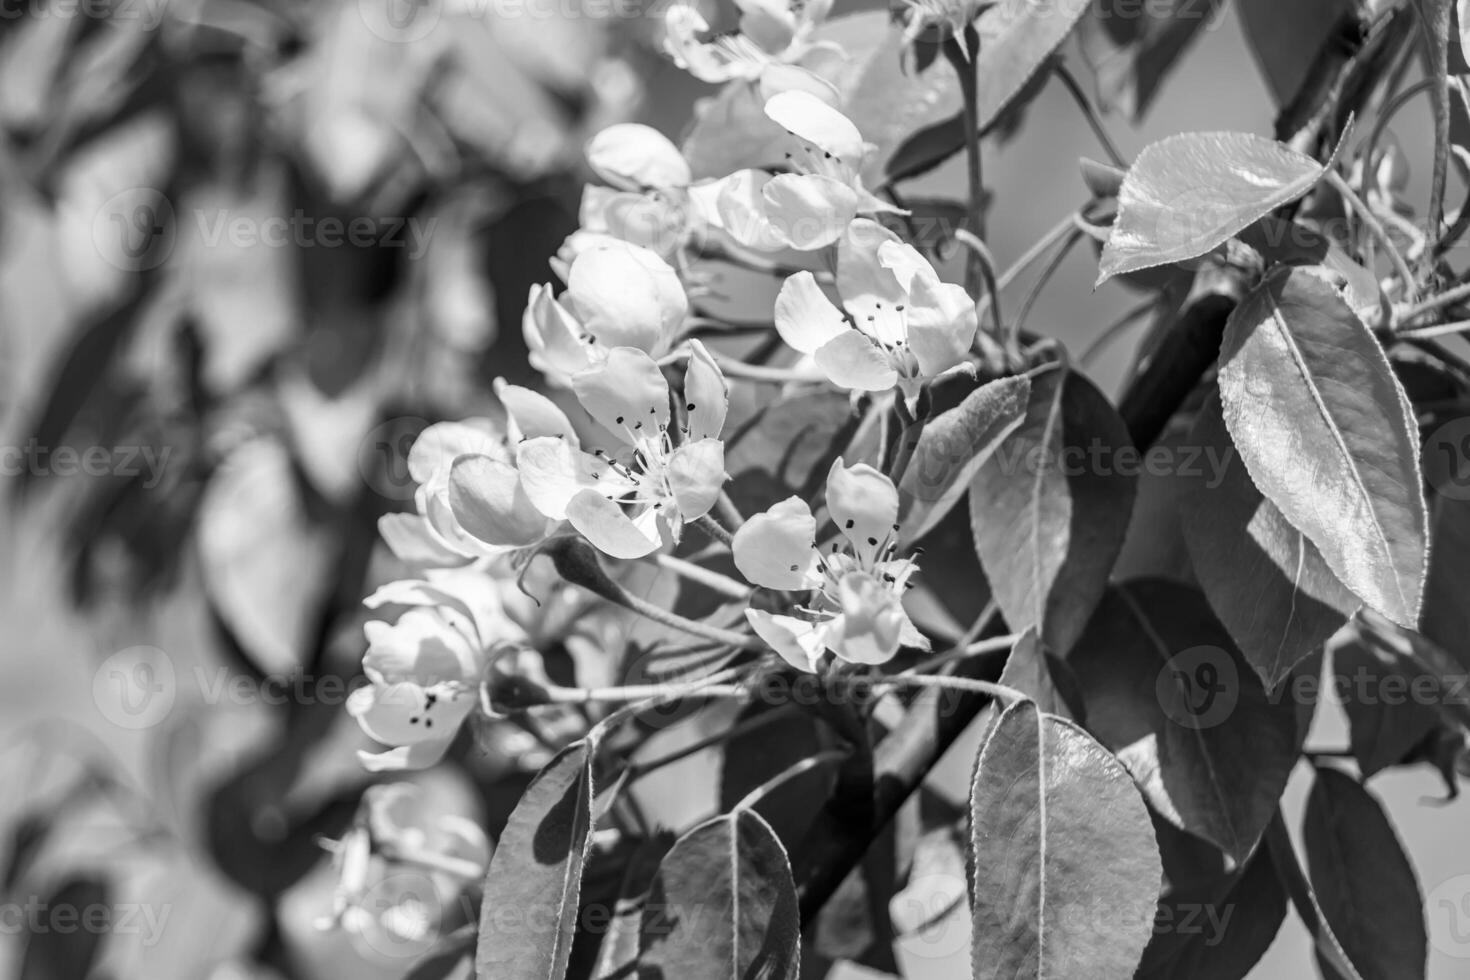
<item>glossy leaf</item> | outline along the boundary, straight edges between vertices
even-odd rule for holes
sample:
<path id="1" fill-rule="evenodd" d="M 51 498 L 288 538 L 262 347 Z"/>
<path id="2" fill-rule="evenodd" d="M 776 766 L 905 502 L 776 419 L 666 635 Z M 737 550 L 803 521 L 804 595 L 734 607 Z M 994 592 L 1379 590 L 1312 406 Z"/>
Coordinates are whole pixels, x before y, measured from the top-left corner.
<path id="1" fill-rule="evenodd" d="M 971 790 L 973 901 L 972 976 L 981 979 L 1096 977 L 1102 980 L 1130 977 L 1148 942 L 1161 873 L 1159 854 L 1147 810 L 1127 770 L 1089 735 L 1071 722 L 1044 714 L 1029 700 L 1009 705 L 981 745 Z"/>
<path id="2" fill-rule="evenodd" d="M 1166 580 L 1141 580 L 1110 587 L 1067 660 L 1084 691 L 1087 726 L 1131 771 L 1153 808 L 1171 824 L 1210 842 L 1240 862 L 1246 859 L 1272 816 L 1297 757 L 1299 742 L 1297 707 L 1287 695 L 1271 699 L 1199 592 Z"/>
<path id="3" fill-rule="evenodd" d="M 755 812 L 743 809 L 708 820 L 686 833 L 666 855 L 655 876 L 642 921 L 638 977 L 645 980 L 796 980 L 799 962 L 800 931 L 796 894 L 786 853 L 771 828 Z"/>
<path id="4" fill-rule="evenodd" d="M 1118 197 L 1118 214 L 1100 260 L 1098 285 L 1115 275 L 1191 259 L 1207 253 L 1271 211 L 1304 195 L 1325 173 L 1320 163 L 1275 141 L 1248 133 L 1181 133 L 1146 146 L 1127 173 Z"/>
<path id="5" fill-rule="evenodd" d="M 958 405 L 926 423 L 899 486 L 901 506 L 900 521 L 903 540 L 910 543 L 924 536 L 950 511 L 1001 442 L 1024 421 L 1032 382 L 1025 376 L 1002 378 L 978 387 Z"/>
<path id="6" fill-rule="evenodd" d="M 1266 848 L 1299 918 L 1313 940 L 1324 977 L 1330 980 L 1364 980 L 1350 959 L 1332 928 L 1327 922 L 1317 896 L 1297 858 L 1295 849 L 1283 819 L 1278 811 L 1268 828 L 1266 835 Z"/>
<path id="7" fill-rule="evenodd" d="M 1189 442 L 1198 454 L 1193 471 L 1183 474 L 1189 487 L 1181 502 L 1184 534 L 1198 579 L 1213 608 L 1267 688 L 1273 688 L 1289 676 L 1292 667 L 1338 631 L 1361 603 L 1330 571 L 1317 548 L 1260 494 L 1250 479 L 1225 427 L 1218 395 L 1212 392 L 1196 419 Z"/>
<path id="8" fill-rule="evenodd" d="M 1160 89 L 1163 80 L 1196 37 L 1214 21 L 1222 0 L 1159 0 L 1141 4 L 1133 0 L 1102 0 L 1079 24 L 1080 46 L 1096 77 L 1099 100 L 1103 107 L 1119 111 L 1136 120 L 1146 113 Z"/>
<path id="9" fill-rule="evenodd" d="M 1401 625 L 1413 626 L 1418 618 L 1427 564 L 1426 510 L 1421 487 L 1417 442 L 1405 395 L 1374 336 L 1327 282 L 1305 269 L 1281 269 L 1269 275 L 1237 308 L 1228 321 L 1219 358 L 1219 383 L 1226 424 L 1255 485 L 1318 548 L 1331 571 L 1364 602 Z"/>
<path id="10" fill-rule="evenodd" d="M 1033 382 L 1024 420 L 976 473 L 970 491 L 970 515 L 976 550 L 1008 624 L 1016 631 L 1034 627 L 1048 647 L 1063 656 L 1079 635 L 1103 591 L 1126 534 L 1136 492 L 1136 468 L 1126 466 L 1125 455 L 1133 450 L 1125 425 L 1109 402 L 1086 377 L 1061 366 L 1038 374 Z"/>
<path id="11" fill-rule="evenodd" d="M 1364 980 L 1409 980 L 1425 977 L 1427 940 L 1422 897 L 1411 865 L 1382 807 L 1360 784 L 1342 772 L 1319 767 L 1307 805 L 1302 832 L 1310 878 L 1324 917 Z"/>
<path id="12" fill-rule="evenodd" d="M 582 873 L 591 846 L 593 786 L 591 766 L 596 743 L 589 740 L 576 742 L 564 749 L 543 768 L 523 794 L 498 842 L 485 879 L 475 966 L 479 980 L 559 980 L 565 975 L 577 919 Z"/>

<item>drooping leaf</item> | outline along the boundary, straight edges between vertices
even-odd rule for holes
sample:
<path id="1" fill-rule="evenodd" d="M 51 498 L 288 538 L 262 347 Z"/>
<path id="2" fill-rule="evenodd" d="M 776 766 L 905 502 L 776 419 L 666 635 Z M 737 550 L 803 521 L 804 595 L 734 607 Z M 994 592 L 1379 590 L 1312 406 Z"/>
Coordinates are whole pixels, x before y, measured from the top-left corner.
<path id="1" fill-rule="evenodd" d="M 1198 34 L 1210 25 L 1221 5 L 1221 0 L 1160 0 L 1141 4 L 1133 0 L 1102 0 L 1078 25 L 1082 52 L 1095 73 L 1099 100 L 1105 109 L 1114 109 L 1136 120 L 1146 113 L 1160 89 L 1162 81 Z"/>
<path id="2" fill-rule="evenodd" d="M 1038 4 L 1030 0 L 1003 0 L 982 12 L 973 24 L 981 40 L 974 59 L 977 82 L 977 122 L 983 131 L 1000 116 L 1071 32 L 1090 4 L 1090 0 L 1060 0 Z"/>
<path id="3" fill-rule="evenodd" d="M 1283 818 L 1279 812 L 1273 818 L 1266 832 L 1266 848 L 1301 922 L 1311 936 L 1318 954 L 1318 963 L 1324 967 L 1324 975 L 1335 980 L 1364 980 L 1355 967 L 1325 917 L 1316 893 L 1301 866 Z"/>
<path id="4" fill-rule="evenodd" d="M 1357 782 L 1342 772 L 1319 766 L 1307 804 L 1303 832 L 1308 870 L 1322 913 L 1363 980 L 1411 980 L 1425 977 L 1427 941 L 1422 899 L 1413 869 L 1385 813 L 1373 796 Z"/>
<path id="5" fill-rule="evenodd" d="M 18 980 L 76 980 L 87 977 L 98 960 L 104 941 L 110 932 L 116 906 L 109 903 L 112 891 L 107 882 L 95 876 L 80 875 L 68 879 L 52 893 L 45 897 L 40 907 L 46 914 L 19 917 L 9 926 L 12 930 L 21 925 L 27 933 L 24 956 L 19 967 Z M 97 907 L 104 911 L 106 919 L 99 924 L 92 913 Z M 52 923 L 65 923 L 69 919 L 73 924 L 70 928 L 60 925 L 48 927 Z"/>
<path id="6" fill-rule="evenodd" d="M 1438 710 L 1415 692 L 1438 693 L 1433 681 L 1412 663 L 1376 641 L 1376 637 L 1355 624 L 1332 649 L 1332 677 L 1348 720 L 1350 748 L 1365 779 L 1404 760 L 1440 723 Z"/>
<path id="7" fill-rule="evenodd" d="M 1016 631 L 1034 627 L 1049 648 L 1063 656 L 1081 631 L 1103 591 L 1126 534 L 1136 491 L 1136 468 L 1124 466 L 1125 454 L 1133 449 L 1123 422 L 1106 398 L 1082 375 L 1061 366 L 1038 374 L 1032 383 L 1024 420 L 976 472 L 970 487 L 970 515 L 976 550 L 1008 624 Z"/>
<path id="8" fill-rule="evenodd" d="M 1166 580 L 1141 580 L 1110 587 L 1067 659 L 1084 692 L 1087 726 L 1131 771 L 1154 809 L 1172 824 L 1214 844 L 1238 861 L 1245 861 L 1272 815 L 1297 757 L 1299 742 L 1297 707 L 1286 695 L 1271 699 L 1200 592 Z"/>
<path id="9" fill-rule="evenodd" d="M 1118 197 L 1119 211 L 1102 256 L 1097 285 L 1116 275 L 1194 258 L 1208 252 L 1271 211 L 1302 196 L 1323 176 L 1322 164 L 1276 141 L 1244 132 L 1181 133 L 1146 146 L 1127 173 Z"/>
<path id="10" fill-rule="evenodd" d="M 1229 877 L 1230 888 L 1207 902 L 1162 900 L 1155 930 L 1155 941 L 1167 936 L 1172 942 L 1172 955 L 1164 962 L 1150 963 L 1146 955 L 1144 968 L 1136 975 L 1136 980 L 1244 980 L 1276 938 L 1287 911 L 1287 897 L 1265 849 L 1259 849 L 1240 872 Z"/>
<path id="11" fill-rule="evenodd" d="M 1212 392 L 1197 416 L 1189 442 L 1199 454 L 1195 468 L 1185 475 L 1189 488 L 1182 500 L 1183 531 L 1199 581 L 1213 608 L 1267 688 L 1272 689 L 1290 675 L 1292 667 L 1337 631 L 1361 604 L 1333 574 L 1314 545 L 1257 491 L 1237 454 L 1224 423 L 1218 394 Z"/>
<path id="12" fill-rule="evenodd" d="M 583 868 L 591 847 L 593 787 L 592 770 L 595 741 L 589 738 L 566 747 L 541 770 L 522 796 L 499 839 L 485 879 L 475 963 L 476 977 L 486 980 L 560 980 L 565 974 L 577 918 Z"/>
<path id="13" fill-rule="evenodd" d="M 765 821 L 747 808 L 715 817 L 693 828 L 675 843 L 658 868 L 642 920 L 638 978 L 648 980 L 795 980 L 799 963 L 800 930 L 796 892 L 785 851 Z"/>
<path id="14" fill-rule="evenodd" d="M 1229 319 L 1219 357 L 1219 382 L 1225 422 L 1255 485 L 1318 549 L 1334 574 L 1367 604 L 1403 626 L 1417 624 L 1426 570 L 1427 530 L 1416 439 L 1403 391 L 1374 336 L 1330 285 L 1309 271 L 1290 268 L 1273 271 L 1236 309 Z"/>
<path id="15" fill-rule="evenodd" d="M 1025 376 L 1001 378 L 978 387 L 956 406 L 926 423 L 899 486 L 901 535 L 906 543 L 923 537 L 954 507 L 977 471 L 982 468 L 998 445 L 1024 420 L 1032 382 Z"/>
<path id="16" fill-rule="evenodd" d="M 1340 16 L 1353 8 L 1352 0 L 1297 0 L 1291 3 L 1279 3 L 1272 0 L 1239 0 L 1237 10 L 1247 42 L 1277 106 L 1287 105 L 1296 94 L 1310 67 L 1314 55 L 1330 35 Z"/>
<path id="17" fill-rule="evenodd" d="M 1029 700 L 1008 706 L 981 746 L 971 789 L 973 896 L 972 975 L 977 978 L 1125 978 L 1131 976 L 1148 941 L 1161 873 L 1160 859 L 1147 809 L 1126 769 L 1096 741 L 1073 723 L 1044 714 Z"/>

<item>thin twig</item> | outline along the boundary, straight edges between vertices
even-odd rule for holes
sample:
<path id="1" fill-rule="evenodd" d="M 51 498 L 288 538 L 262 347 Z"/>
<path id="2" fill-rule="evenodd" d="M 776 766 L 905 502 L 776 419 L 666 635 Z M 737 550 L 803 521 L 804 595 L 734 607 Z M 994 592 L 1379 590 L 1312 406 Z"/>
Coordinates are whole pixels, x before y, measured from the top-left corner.
<path id="1" fill-rule="evenodd" d="M 743 600 L 749 597 L 751 588 L 725 575 L 672 555 L 660 553 L 652 556 L 653 561 L 660 566 L 680 576 L 738 600 Z"/>
<path id="2" fill-rule="evenodd" d="M 1080 84 L 1064 63 L 1059 61 L 1054 64 L 1054 73 L 1063 83 L 1083 114 L 1096 137 L 1114 166 L 1125 169 L 1129 166 L 1110 137 Z"/>
<path id="3" fill-rule="evenodd" d="M 1342 197 L 1363 222 L 1373 237 L 1388 253 L 1398 275 L 1404 283 L 1405 295 L 1412 297 L 1416 290 L 1414 277 L 1406 261 L 1380 222 L 1367 205 L 1335 170 L 1329 169 L 1326 173 L 1326 180 Z"/>
<path id="4" fill-rule="evenodd" d="M 846 758 L 847 754 L 841 750 L 833 749 L 820 752 L 802 759 L 752 790 L 731 808 L 732 813 L 750 809 L 771 793 L 787 782 L 822 764 L 829 762 L 840 762 Z"/>

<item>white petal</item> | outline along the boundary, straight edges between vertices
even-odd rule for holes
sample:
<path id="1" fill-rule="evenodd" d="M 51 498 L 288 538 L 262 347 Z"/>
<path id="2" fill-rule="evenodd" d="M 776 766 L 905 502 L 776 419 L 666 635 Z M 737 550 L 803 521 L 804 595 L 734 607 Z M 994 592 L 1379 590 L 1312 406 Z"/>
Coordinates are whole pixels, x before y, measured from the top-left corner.
<path id="1" fill-rule="evenodd" d="M 804 354 L 811 354 L 830 340 L 851 329 L 843 314 L 824 293 L 811 272 L 803 271 L 794 274 L 785 280 L 775 302 L 774 320 L 777 331 L 789 346 Z"/>
<path id="2" fill-rule="evenodd" d="M 723 429 L 728 409 L 729 397 L 728 386 L 723 375 L 713 357 L 699 340 L 689 340 L 690 353 L 683 386 L 684 408 L 686 413 L 688 437 L 692 440 L 718 437 Z"/>
<path id="3" fill-rule="evenodd" d="M 837 286 L 845 307 L 858 328 L 883 343 L 894 345 L 906 340 L 904 325 L 909 299 L 907 283 L 913 272 L 912 267 L 902 268 L 902 275 L 882 259 L 886 250 L 899 244 L 897 236 L 874 221 L 860 218 L 853 221 L 838 243 Z"/>
<path id="4" fill-rule="evenodd" d="M 796 18 L 786 0 L 735 0 L 742 13 L 739 24 L 740 32 L 752 40 L 769 54 L 782 54 L 794 40 L 796 28 Z"/>
<path id="5" fill-rule="evenodd" d="M 690 3 L 677 2 L 665 12 L 665 49 L 678 66 L 703 81 L 721 83 L 737 78 L 756 78 L 769 60 L 765 53 L 749 40 L 738 35 L 720 39 L 723 43 L 700 42 L 697 35 L 709 29 L 709 25 Z"/>
<path id="6" fill-rule="evenodd" d="M 447 472 L 457 457 L 467 454 L 478 454 L 504 459 L 507 455 L 502 439 L 494 424 L 487 419 L 469 419 L 462 422 L 439 422 L 425 428 L 414 441 L 407 458 L 409 474 L 416 484 L 429 484 L 437 474 Z"/>
<path id="7" fill-rule="evenodd" d="M 897 596 L 871 575 L 863 572 L 853 572 L 843 577 L 838 586 L 838 596 L 842 609 L 840 633 L 836 631 L 830 641 L 837 656 L 850 662 L 869 664 L 879 664 L 890 660 L 899 650 L 903 625 L 907 620 Z"/>
<path id="8" fill-rule="evenodd" d="M 608 347 L 627 346 L 661 353 L 689 310 L 687 297 L 675 271 L 656 253 L 641 246 L 622 242 L 593 248 L 579 254 L 570 268 L 566 300 L 594 341 Z"/>
<path id="9" fill-rule="evenodd" d="M 940 282 L 933 288 L 921 282 L 913 294 L 907 329 L 909 344 L 923 375 L 930 378 L 967 361 L 978 323 L 974 305 L 967 292 L 961 286 Z"/>
<path id="10" fill-rule="evenodd" d="M 889 478 L 870 465 L 861 464 L 846 468 L 840 456 L 829 470 L 827 485 L 827 505 L 833 521 L 854 547 L 861 560 L 870 565 L 881 548 L 894 532 L 899 503 L 897 492 Z"/>
<path id="11" fill-rule="evenodd" d="M 685 235 L 689 217 L 681 203 L 674 195 L 636 191 L 618 191 L 589 185 L 584 191 L 579 217 L 581 228 L 566 240 L 557 254 L 571 262 L 584 251 L 609 244 L 609 239 L 646 247 L 668 260 L 677 250 Z"/>
<path id="12" fill-rule="evenodd" d="M 576 495 L 567 508 L 568 521 L 596 548 L 611 557 L 625 559 L 642 557 L 655 551 L 662 543 L 656 534 L 652 536 L 625 514 L 620 506 L 595 491 L 587 490 Z"/>
<path id="13" fill-rule="evenodd" d="M 687 523 L 705 515 L 717 500 L 725 479 L 723 444 L 719 439 L 706 438 L 681 446 L 672 453 L 668 461 L 666 474 L 682 520 Z"/>
<path id="14" fill-rule="evenodd" d="M 505 383 L 503 379 L 497 379 L 492 387 L 505 408 L 509 419 L 508 432 L 511 443 L 517 443 L 525 439 L 552 436 L 562 437 L 574 446 L 579 445 L 579 439 L 572 424 L 563 411 L 546 396 L 525 387 Z"/>
<path id="15" fill-rule="evenodd" d="M 775 615 L 758 609 L 747 609 L 745 615 L 753 630 L 787 662 L 798 670 L 814 673 L 826 649 L 822 633 L 815 624 L 791 616 Z"/>
<path id="16" fill-rule="evenodd" d="M 621 495 L 631 489 L 631 484 L 612 470 L 607 461 L 576 449 L 559 438 L 539 438 L 520 443 L 517 453 L 517 468 L 527 497 L 542 514 L 554 520 L 566 519 L 567 505 L 583 489 L 594 489 L 603 494 Z"/>
<path id="17" fill-rule="evenodd" d="M 624 443 L 633 444 L 642 438 L 655 436 L 667 427 L 670 419 L 669 387 L 658 365 L 644 352 L 634 348 L 620 347 L 612 349 L 603 363 L 574 376 L 572 383 L 579 400 L 589 415 L 610 433 Z"/>
<path id="18" fill-rule="evenodd" d="M 778 94 L 789 91 L 803 91 L 834 107 L 841 102 L 840 90 L 828 80 L 805 68 L 790 64 L 771 64 L 760 74 L 759 87 L 762 105 Z"/>
<path id="19" fill-rule="evenodd" d="M 858 129 L 844 114 L 806 91 L 786 91 L 773 96 L 765 105 L 766 115 L 794 135 L 844 162 L 855 166 L 865 153 L 866 146 Z"/>
<path id="20" fill-rule="evenodd" d="M 451 740 L 458 727 L 476 704 L 472 687 L 462 684 L 440 684 L 424 687 L 409 682 L 360 689 L 348 703 L 348 709 L 369 736 L 387 745 L 400 746 Z M 361 695 L 360 691 L 372 691 L 371 696 Z"/>
<path id="21" fill-rule="evenodd" d="M 792 496 L 749 518 L 733 535 L 732 550 L 734 563 L 744 577 L 755 585 L 778 590 L 798 590 L 812 588 L 812 572 L 815 562 L 816 522 L 807 504 L 798 497 Z"/>
<path id="22" fill-rule="evenodd" d="M 832 383 L 846 389 L 860 391 L 885 391 L 891 389 L 898 380 L 898 375 L 888 356 L 865 335 L 856 330 L 849 330 L 835 337 L 816 351 L 814 355 L 815 362 Z"/>
<path id="23" fill-rule="evenodd" d="M 588 362 L 587 346 L 580 338 L 582 327 L 562 305 L 554 299 L 549 285 L 539 284 L 531 287 L 522 322 L 524 336 L 531 354 L 532 363 L 540 370 L 569 375 L 585 368 Z"/>
<path id="24" fill-rule="evenodd" d="M 543 540 L 550 531 L 547 518 L 537 510 L 526 494 L 516 468 L 506 463 L 483 456 L 464 456 L 457 461 L 451 472 L 449 498 L 455 519 L 466 532 L 481 541 L 495 546 L 522 547 Z"/>
<path id="25" fill-rule="evenodd" d="M 440 761 L 452 742 L 452 738 L 422 742 L 407 746 L 401 746 L 376 754 L 359 750 L 356 755 L 361 765 L 369 772 L 414 771 L 429 768 Z"/>
<path id="26" fill-rule="evenodd" d="M 424 686 L 445 682 L 471 682 L 478 673 L 481 653 L 473 646 L 467 633 L 458 629 L 434 606 L 418 606 L 407 610 L 393 623 L 373 619 L 364 624 L 364 634 L 368 641 L 368 648 L 363 658 L 364 670 L 389 682 L 408 681 Z M 463 619 L 465 631 L 473 628 L 467 619 Z"/>
<path id="27" fill-rule="evenodd" d="M 767 218 L 767 203 L 763 191 L 773 178 L 766 171 L 742 170 L 718 181 L 714 198 L 717 220 L 715 224 L 741 245 L 764 252 L 779 251 L 786 248 L 786 241 Z"/>
<path id="28" fill-rule="evenodd" d="M 406 563 L 442 567 L 464 564 L 466 557 L 442 544 L 430 529 L 424 517 L 418 514 L 400 513 L 391 513 L 380 516 L 378 523 L 379 534 L 396 557 Z"/>
<path id="29" fill-rule="evenodd" d="M 775 233 L 792 247 L 801 250 L 813 250 L 835 243 L 858 212 L 859 195 L 850 185 L 830 177 L 810 174 L 783 174 L 772 178 L 764 187 L 765 215 Z"/>
<path id="30" fill-rule="evenodd" d="M 634 123 L 622 123 L 605 128 L 589 142 L 586 152 L 588 162 L 593 171 L 611 184 L 628 189 L 644 187 L 660 189 L 683 188 L 692 181 L 688 163 L 675 145 L 659 131 L 648 126 Z"/>

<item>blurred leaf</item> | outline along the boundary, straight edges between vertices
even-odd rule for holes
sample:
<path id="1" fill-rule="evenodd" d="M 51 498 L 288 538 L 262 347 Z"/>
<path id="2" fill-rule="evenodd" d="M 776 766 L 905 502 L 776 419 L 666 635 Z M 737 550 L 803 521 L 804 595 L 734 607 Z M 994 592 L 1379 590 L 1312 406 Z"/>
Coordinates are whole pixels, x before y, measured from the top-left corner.
<path id="1" fill-rule="evenodd" d="M 1430 246 L 1438 242 L 1441 232 L 1450 149 L 1450 130 L 1449 53 L 1448 49 L 1452 6 L 1455 0 L 1412 0 L 1422 26 L 1426 52 L 1426 75 L 1437 82 L 1430 90 L 1435 140 L 1429 204 L 1425 222 Z"/>
<path id="2" fill-rule="evenodd" d="M 1001 0 L 982 10 L 974 25 L 980 39 L 977 51 L 973 53 L 977 84 L 977 120 L 981 131 L 988 129 L 1022 91 L 1056 48 L 1064 41 L 1089 7 L 1090 0 L 1057 0 L 1039 4 L 1031 0 Z"/>
<path id="3" fill-rule="evenodd" d="M 1111 404 L 1084 375 L 1061 366 L 1038 373 L 1033 380 L 1024 419 L 975 474 L 970 490 L 970 512 L 976 550 L 1011 630 L 1035 628 L 1048 648 L 1064 656 L 1081 632 L 1104 589 L 1126 534 L 1136 492 L 1136 474 L 1122 463 L 1132 447 L 1126 428 Z"/>
<path id="4" fill-rule="evenodd" d="M 1277 106 L 1287 105 L 1297 93 L 1311 66 L 1311 57 L 1330 36 L 1340 15 L 1353 11 L 1355 0 L 1295 0 L 1291 3 L 1280 3 L 1275 0 L 1239 0 L 1239 17 L 1247 41 Z"/>
<path id="5" fill-rule="evenodd" d="M 1148 111 L 1166 76 L 1194 39 L 1216 16 L 1222 0 L 1164 0 L 1140 4 L 1132 0 L 1101 0 L 1079 24 L 1080 48 L 1096 74 L 1099 103 L 1107 110 L 1115 109 L 1136 121 Z"/>
<path id="6" fill-rule="evenodd" d="M 1197 417 L 1188 442 L 1202 455 L 1190 473 L 1184 474 L 1189 488 L 1182 501 L 1184 534 L 1199 581 L 1213 608 L 1267 688 L 1272 689 L 1289 676 L 1293 667 L 1339 630 L 1361 603 L 1333 574 L 1314 545 L 1259 493 L 1236 452 L 1222 417 L 1218 394 L 1212 392 Z"/>
<path id="7" fill-rule="evenodd" d="M 1427 558 L 1426 509 L 1422 493 L 1417 444 L 1405 396 L 1374 336 L 1329 284 L 1308 271 L 1280 268 L 1259 285 L 1230 315 L 1219 357 L 1219 381 L 1225 421 L 1256 486 L 1319 549 L 1332 572 L 1366 604 L 1404 626 L 1416 625 L 1420 611 Z"/>
<path id="8" fill-rule="evenodd" d="M 1427 938 L 1422 899 L 1412 866 L 1379 803 L 1357 781 L 1335 770 L 1319 766 L 1306 809 L 1302 834 L 1310 876 L 1324 917 L 1363 980 L 1409 980 L 1426 976 Z"/>
<path id="9" fill-rule="evenodd" d="M 440 938 L 431 949 L 416 961 L 404 980 L 446 980 L 460 975 L 458 971 L 472 962 L 477 932 L 476 926 L 469 925 Z"/>
<path id="10" fill-rule="evenodd" d="M 1074 724 L 1042 713 L 1033 702 L 1023 701 L 1009 705 L 980 748 L 971 790 L 973 900 L 972 971 L 977 980 L 1085 976 L 1130 976 L 1148 942 L 1161 872 L 1160 858 L 1146 807 L 1126 769 L 1105 749 Z"/>
<path id="11" fill-rule="evenodd" d="M 1277 701 L 1269 697 L 1199 592 L 1165 580 L 1140 580 L 1111 587 L 1067 659 L 1084 692 L 1087 726 L 1128 767 L 1154 809 L 1173 825 L 1213 843 L 1238 861 L 1245 861 L 1271 818 L 1299 752 L 1298 712 L 1289 686 Z"/>
<path id="12" fill-rule="evenodd" d="M 29 932 L 18 976 L 19 980 L 85 980 L 97 962 L 101 948 L 109 933 L 114 907 L 111 903 L 112 889 L 102 878 L 91 876 L 73 876 L 46 898 L 42 906 L 43 912 L 38 921 L 49 927 Z M 57 923 L 68 920 L 73 924 L 71 928 L 63 928 Z M 98 909 L 105 918 L 100 924 L 95 920 Z"/>
<path id="13" fill-rule="evenodd" d="M 1208 252 L 1271 211 L 1306 194 L 1324 174 L 1324 166 L 1278 142 L 1249 133 L 1189 133 L 1168 137 L 1144 148 L 1126 174 L 1118 198 L 1118 213 L 1100 262 L 1098 285 L 1115 275 L 1187 260 Z"/>
<path id="14" fill-rule="evenodd" d="M 815 714 L 809 710 L 786 712 L 782 718 L 727 740 L 720 754 L 720 810 L 730 810 L 752 791 L 802 759 L 829 747 L 824 741 Z M 791 780 L 764 796 L 754 807 L 781 841 L 799 842 L 813 818 L 810 799 L 830 793 L 831 770 L 819 767 L 811 772 Z M 759 719 L 762 715 L 782 709 L 757 700 L 737 714 L 734 726 Z"/>
<path id="15" fill-rule="evenodd" d="M 199 507 L 198 546 L 206 594 L 215 612 L 256 668 L 267 674 L 291 674 L 301 669 L 313 651 L 321 600 L 330 592 L 332 557 L 328 536 L 308 517 L 287 450 L 271 438 L 258 438 L 238 446 L 215 471 Z"/>
<path id="16" fill-rule="evenodd" d="M 475 967 L 480 980 L 559 980 L 565 974 L 576 924 L 583 869 L 592 844 L 593 765 L 596 742 L 589 738 L 566 747 L 542 770 L 522 796 L 497 843 L 485 881 Z"/>
<path id="17" fill-rule="evenodd" d="M 1470 581 L 1470 503 L 1441 493 L 1433 497 L 1431 503 L 1431 543 L 1421 622 L 1421 633 L 1452 656 L 1460 664 L 1470 668 L 1470 604 L 1465 601 L 1465 584 Z M 1424 447 L 1426 469 L 1437 461 L 1428 458 L 1429 453 L 1445 450 L 1445 444 L 1432 439 Z"/>
<path id="18" fill-rule="evenodd" d="M 721 980 L 762 977 L 771 980 L 796 980 L 801 940 L 796 893 L 785 851 L 769 826 L 755 812 L 745 809 L 711 818 L 691 830 L 676 842 L 659 867 L 643 917 L 638 977 L 686 980 Z"/>
<path id="19" fill-rule="evenodd" d="M 956 406 L 929 420 L 922 430 L 899 486 L 901 536 L 909 544 L 923 537 L 941 521 L 970 486 L 971 481 L 1009 434 L 1023 424 L 1032 382 L 1024 375 L 993 380 L 974 389 Z"/>
<path id="20" fill-rule="evenodd" d="M 1420 696 L 1426 692 L 1439 693 L 1437 684 L 1412 662 L 1398 655 L 1356 625 L 1332 650 L 1332 678 L 1336 684 L 1348 722 L 1351 749 L 1365 779 L 1403 761 L 1417 745 L 1441 725 L 1437 708 Z"/>

